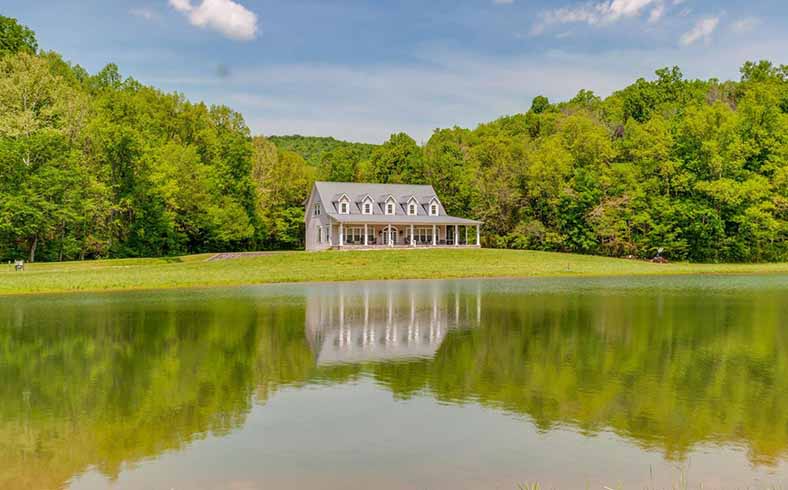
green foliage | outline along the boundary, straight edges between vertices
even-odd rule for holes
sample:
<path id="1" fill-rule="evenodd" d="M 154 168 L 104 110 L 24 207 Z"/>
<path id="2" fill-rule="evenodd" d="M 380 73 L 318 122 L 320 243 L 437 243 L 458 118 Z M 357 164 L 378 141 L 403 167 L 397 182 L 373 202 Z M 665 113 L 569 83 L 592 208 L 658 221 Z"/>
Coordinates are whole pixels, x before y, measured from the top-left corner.
<path id="1" fill-rule="evenodd" d="M 345 150 L 357 155 L 358 161 L 367 160 L 376 145 L 361 143 L 354 143 L 338 140 L 332 137 L 316 137 L 296 135 L 291 135 L 287 136 L 270 136 L 266 138 L 280 149 L 292 151 L 301 155 L 308 164 L 315 167 L 321 167 L 327 155 L 337 150 Z"/>
<path id="2" fill-rule="evenodd" d="M 527 113 L 502 117 L 473 129 L 437 129 L 423 147 L 405 133 L 395 134 L 382 145 L 357 144 L 321 137 L 281 136 L 253 141 L 241 115 L 227 108 L 191 103 L 178 94 L 165 94 L 122 75 L 113 63 L 93 75 L 51 53 L 38 53 L 33 33 L 12 19 L 0 17 L 0 217 L 0 260 L 19 258 L 57 260 L 81 258 L 154 256 L 258 248 L 296 248 L 302 246 L 302 205 L 314 180 L 433 184 L 450 214 L 484 219 L 483 245 L 649 258 L 661 247 L 670 260 L 715 261 L 788 261 L 788 66 L 762 61 L 744 63 L 740 82 L 686 80 L 678 67 L 658 69 L 654 80 L 641 79 L 604 99 L 585 89 L 568 101 L 555 104 L 538 95 Z"/>
<path id="3" fill-rule="evenodd" d="M 0 259 L 63 260 L 91 257 L 122 257 L 170 255 L 216 250 L 252 248 L 259 224 L 251 167 L 252 148 L 250 135 L 240 115 L 226 108 L 192 104 L 176 94 L 165 94 L 130 79 L 123 80 L 116 66 L 111 64 L 92 77 L 53 54 L 35 55 L 25 50 L 0 58 L 0 212 Z"/>
<path id="4" fill-rule="evenodd" d="M 282 249 L 303 248 L 304 230 L 304 203 L 315 181 L 316 169 L 307 164 L 300 155 L 292 151 L 279 149 L 269 140 L 263 137 L 254 137 L 253 144 L 252 171 L 256 185 L 256 200 L 261 221 L 260 242 L 267 248 Z"/>
<path id="5" fill-rule="evenodd" d="M 473 130 L 437 130 L 424 149 L 425 180 L 435 185 L 453 212 L 484 219 L 486 246 L 520 248 L 650 258 L 661 247 L 668 259 L 707 262 L 730 261 L 782 261 L 788 259 L 788 230 L 786 189 L 788 130 L 786 67 L 764 62 L 744 64 L 741 82 L 685 80 L 678 68 L 657 70 L 655 81 L 642 79 L 603 100 L 585 90 L 569 101 L 552 105 L 543 97 L 537 98 L 528 114 L 504 117 Z"/>
<path id="6" fill-rule="evenodd" d="M 405 133 L 393 134 L 390 139 L 382 145 L 374 149 L 371 156 L 369 174 L 365 180 L 372 182 L 387 183 L 406 183 L 415 184 L 424 183 L 424 175 L 422 150 L 412 138 Z"/>
<path id="7" fill-rule="evenodd" d="M 21 52 L 26 52 L 32 54 L 36 53 L 38 46 L 35 34 L 32 30 L 25 26 L 19 24 L 16 19 L 11 18 L 0 15 L 0 57 L 10 54 L 15 54 Z"/>
<path id="8" fill-rule="evenodd" d="M 540 114 L 544 112 L 550 108 L 549 99 L 544 96 L 540 95 L 535 97 L 532 101 L 530 112 L 536 114 Z"/>

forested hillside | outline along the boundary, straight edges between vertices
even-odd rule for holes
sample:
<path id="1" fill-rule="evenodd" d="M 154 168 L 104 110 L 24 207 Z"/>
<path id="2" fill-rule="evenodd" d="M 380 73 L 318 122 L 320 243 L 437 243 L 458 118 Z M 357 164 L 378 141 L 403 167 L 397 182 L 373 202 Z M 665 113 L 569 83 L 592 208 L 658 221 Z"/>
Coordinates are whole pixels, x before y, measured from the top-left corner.
<path id="1" fill-rule="evenodd" d="M 397 134 L 381 146 L 374 148 L 368 158 L 326 153 L 320 164 L 321 177 L 328 180 L 433 183 L 450 213 L 485 220 L 485 245 L 490 246 L 625 256 L 652 257 L 660 247 L 673 260 L 710 261 L 788 261 L 788 68 L 763 61 L 742 66 L 740 81 L 686 80 L 678 68 L 657 70 L 654 81 L 640 80 L 604 99 L 582 89 L 572 100 L 552 105 L 545 97 L 537 97 L 527 112 L 501 118 L 471 130 L 457 127 L 437 130 L 422 148 L 407 134 Z"/>
<path id="2" fill-rule="evenodd" d="M 253 138 L 241 115 L 226 107 L 192 103 L 179 94 L 167 94 L 123 76 L 112 63 L 94 75 L 50 52 L 39 52 L 34 33 L 12 20 L 0 16 L 0 259 L 58 260 L 103 257 L 156 256 L 198 252 L 301 247 L 303 232 L 303 202 L 314 180 L 432 183 L 451 213 L 484 220 L 484 245 L 648 258 L 661 246 L 671 260 L 714 261 L 788 261 L 788 68 L 763 61 L 742 66 L 740 81 L 686 80 L 677 68 L 658 70 L 653 81 L 642 79 L 604 99 L 582 89 L 572 100 L 555 104 L 538 96 L 528 110 L 471 129 L 455 128 L 437 130 L 423 147 L 406 134 L 395 134 L 381 146 L 345 143 L 329 138 L 285 137 Z"/>
<path id="3" fill-rule="evenodd" d="M 356 160 L 367 160 L 376 145 L 361 143 L 356 143 L 338 140 L 332 137 L 324 137 L 293 135 L 286 136 L 270 136 L 268 139 L 280 149 L 292 151 L 297 153 L 303 157 L 307 163 L 317 168 L 321 166 L 324 161 L 332 161 L 334 157 L 342 152 L 346 152 L 353 155 Z"/>

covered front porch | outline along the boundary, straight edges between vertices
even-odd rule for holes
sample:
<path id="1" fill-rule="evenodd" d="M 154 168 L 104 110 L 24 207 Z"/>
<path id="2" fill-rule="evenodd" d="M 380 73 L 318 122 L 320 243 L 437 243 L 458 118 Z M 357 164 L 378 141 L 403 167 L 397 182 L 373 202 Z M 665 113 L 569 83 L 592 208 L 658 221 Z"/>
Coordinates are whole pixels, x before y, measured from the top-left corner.
<path id="1" fill-rule="evenodd" d="M 355 223 L 349 224 L 340 222 L 332 224 L 329 228 L 329 243 L 331 247 L 344 249 L 359 248 L 380 248 L 391 247 L 407 248 L 452 247 L 480 247 L 480 224 L 424 224 L 390 223 L 386 224 L 378 223 Z"/>

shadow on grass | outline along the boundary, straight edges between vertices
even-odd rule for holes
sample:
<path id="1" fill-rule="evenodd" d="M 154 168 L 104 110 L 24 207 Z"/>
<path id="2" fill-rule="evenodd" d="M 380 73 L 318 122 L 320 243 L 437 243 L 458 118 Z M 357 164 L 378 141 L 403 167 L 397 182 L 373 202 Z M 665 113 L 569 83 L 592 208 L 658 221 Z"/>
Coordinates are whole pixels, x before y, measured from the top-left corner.
<path id="1" fill-rule="evenodd" d="M 183 263 L 184 261 L 182 257 L 161 257 L 161 260 L 168 264 L 177 263 Z"/>

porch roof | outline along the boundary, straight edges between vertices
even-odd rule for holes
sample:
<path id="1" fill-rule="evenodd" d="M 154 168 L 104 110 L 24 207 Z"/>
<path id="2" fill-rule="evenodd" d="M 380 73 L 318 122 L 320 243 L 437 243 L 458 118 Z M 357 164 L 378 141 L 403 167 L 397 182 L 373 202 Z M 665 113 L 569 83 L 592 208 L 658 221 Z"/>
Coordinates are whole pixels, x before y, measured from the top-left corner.
<path id="1" fill-rule="evenodd" d="M 373 215 L 343 214 L 329 213 L 328 216 L 334 221 L 342 223 L 397 225 L 482 225 L 482 221 L 468 219 L 450 216 L 426 216 L 418 215 L 414 216 L 406 215 Z"/>

